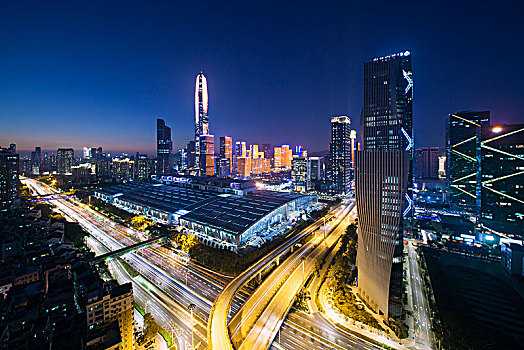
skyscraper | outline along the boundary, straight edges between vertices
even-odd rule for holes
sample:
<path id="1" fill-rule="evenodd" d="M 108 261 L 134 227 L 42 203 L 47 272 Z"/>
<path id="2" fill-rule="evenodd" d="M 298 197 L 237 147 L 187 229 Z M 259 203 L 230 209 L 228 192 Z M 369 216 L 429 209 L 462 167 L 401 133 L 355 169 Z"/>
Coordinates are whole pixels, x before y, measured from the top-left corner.
<path id="1" fill-rule="evenodd" d="M 199 167 L 200 165 L 200 176 L 212 176 L 215 174 L 214 153 L 214 136 L 212 135 L 204 134 L 199 136 L 199 141 L 201 149 Z"/>
<path id="2" fill-rule="evenodd" d="M 221 137 L 220 138 L 220 158 L 223 159 L 229 159 L 230 169 L 228 170 L 230 174 L 233 170 L 233 163 L 232 142 L 232 138 L 228 136 L 223 136 Z"/>
<path id="3" fill-rule="evenodd" d="M 330 182 L 330 192 L 339 194 L 346 193 L 350 190 L 351 172 L 351 158 L 350 129 L 350 119 L 346 116 L 336 116 L 331 118 L 331 140 L 329 153 L 328 174 L 328 179 Z"/>
<path id="4" fill-rule="evenodd" d="M 171 128 L 166 125 L 164 119 L 157 119 L 157 167 L 158 165 L 157 172 L 159 174 L 171 174 L 173 169 L 172 162 L 172 149 Z"/>
<path id="5" fill-rule="evenodd" d="M 200 164 L 202 148 L 200 145 L 200 135 L 205 135 L 209 134 L 208 107 L 208 102 L 207 79 L 201 71 L 196 77 L 195 92 L 195 149 L 196 153 L 195 154 L 196 166 L 202 170 Z"/>
<path id="6" fill-rule="evenodd" d="M 457 211 L 466 212 L 476 217 L 480 215 L 481 189 L 481 174 L 480 170 L 481 162 L 481 149 L 482 127 L 490 125 L 490 111 L 485 111 L 477 112 L 471 111 L 466 112 L 461 112 L 449 115 L 446 132 L 447 179 L 450 186 L 450 205 L 452 209 Z"/>
<path id="7" fill-rule="evenodd" d="M 402 312 L 402 267 L 403 233 L 408 227 L 412 211 L 412 155 L 413 151 L 412 116 L 412 90 L 413 84 L 410 51 L 400 53 L 373 59 L 364 63 L 364 100 L 361 121 L 362 150 L 358 152 L 356 167 L 356 195 L 359 231 L 357 256 L 358 276 L 358 292 L 374 310 L 384 314 L 386 318 L 400 316 Z"/>
<path id="8" fill-rule="evenodd" d="M 15 152 L 13 147 L 6 149 L 0 147 L 0 213 L 8 210 L 12 206 L 14 201 L 18 198 L 19 194 L 19 156 Z"/>
<path id="9" fill-rule="evenodd" d="M 438 179 L 439 159 L 440 151 L 439 147 L 422 147 L 415 150 L 414 165 L 414 170 L 415 178 L 420 179 Z"/>
<path id="10" fill-rule="evenodd" d="M 482 126 L 481 145 L 481 210 L 480 222 L 483 228 L 508 235 L 521 241 L 524 236 L 524 124 L 514 124 L 512 125 L 500 125 L 492 126 L 486 125 Z"/>
<path id="11" fill-rule="evenodd" d="M 74 150 L 71 148 L 59 148 L 57 151 L 57 170 L 59 174 L 70 174 L 71 172 L 72 167 L 74 164 Z"/>

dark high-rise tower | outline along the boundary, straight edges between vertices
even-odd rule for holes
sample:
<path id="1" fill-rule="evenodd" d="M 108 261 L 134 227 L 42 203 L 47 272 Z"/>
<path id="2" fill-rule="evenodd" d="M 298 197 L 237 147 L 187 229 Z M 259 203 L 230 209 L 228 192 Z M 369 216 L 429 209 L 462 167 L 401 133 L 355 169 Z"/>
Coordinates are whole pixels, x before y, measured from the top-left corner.
<path id="1" fill-rule="evenodd" d="M 350 119 L 346 116 L 337 116 L 331 118 L 331 140 L 329 154 L 328 172 L 327 176 L 330 183 L 330 192 L 335 193 L 346 193 L 350 190 L 351 172 L 351 160 L 350 125 Z"/>
<path id="2" fill-rule="evenodd" d="M 412 161 L 413 157 L 412 108 L 413 84 L 412 77 L 411 54 L 409 51 L 373 59 L 364 63 L 364 100 L 361 121 L 362 150 L 358 152 L 356 167 L 356 197 L 359 220 L 359 230 L 357 258 L 359 294 L 377 311 L 385 314 L 386 318 L 400 316 L 402 311 L 402 263 L 403 231 L 408 228 L 412 210 Z"/>
<path id="3" fill-rule="evenodd" d="M 6 149 L 0 147 L 0 215 L 11 207 L 19 195 L 19 156 L 15 152 L 13 147 Z"/>
<path id="4" fill-rule="evenodd" d="M 203 158 L 200 156 L 206 148 L 200 145 L 200 136 L 209 134 L 208 107 L 208 102 L 207 79 L 201 71 L 196 77 L 195 94 L 195 154 L 196 166 L 200 168 L 200 160 Z"/>
<path id="5" fill-rule="evenodd" d="M 157 119 L 157 174 L 170 174 L 172 171 L 172 150 L 171 129 L 165 125 L 165 121 L 162 119 Z"/>

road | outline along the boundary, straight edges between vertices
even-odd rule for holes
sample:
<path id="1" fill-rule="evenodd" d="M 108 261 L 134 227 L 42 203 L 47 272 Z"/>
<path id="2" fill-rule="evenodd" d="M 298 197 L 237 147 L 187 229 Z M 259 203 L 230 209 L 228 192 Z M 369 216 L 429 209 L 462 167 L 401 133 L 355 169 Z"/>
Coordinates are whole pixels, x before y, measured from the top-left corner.
<path id="1" fill-rule="evenodd" d="M 239 275 L 227 285 L 224 288 L 215 300 L 208 324 L 208 342 L 210 349 L 232 349 L 232 345 L 229 337 L 228 326 L 228 318 L 232 301 L 236 293 L 250 280 L 272 263 L 273 261 L 297 242 L 319 228 L 322 224 L 323 220 L 318 220 L 303 230 L 292 239 L 284 243 L 262 258 L 255 264 Z"/>
<path id="2" fill-rule="evenodd" d="M 410 292 L 413 304 L 413 316 L 415 319 L 415 332 L 416 336 L 415 343 L 417 348 L 422 349 L 434 349 L 433 335 L 431 328 L 431 323 L 429 313 L 429 304 L 424 291 L 424 287 L 419 264 L 419 258 L 412 241 L 408 241 L 407 247 L 408 253 L 408 269 Z"/>
<path id="3" fill-rule="evenodd" d="M 179 308 L 185 318 L 170 316 L 164 312 L 159 312 L 158 316 L 171 322 L 182 328 L 189 323 L 187 319 L 189 313 L 185 308 L 191 303 L 197 305 L 194 313 L 197 331 L 201 334 L 195 334 L 195 344 L 201 343 L 203 347 L 207 345 L 206 332 L 206 323 L 214 300 L 224 285 L 229 279 L 223 275 L 215 274 L 200 266 L 190 263 L 185 265 L 169 256 L 169 251 L 160 248 L 144 248 L 136 252 L 126 254 L 121 257 L 143 275 L 142 283 L 137 285 L 147 288 L 158 297 L 150 299 L 137 297 L 139 301 L 152 300 L 148 305 L 155 305 L 154 309 Z M 54 200 L 49 203 L 54 205 L 65 217 L 72 221 L 76 221 L 100 244 L 107 248 L 102 252 L 113 251 L 129 245 L 135 243 L 140 235 L 127 228 L 121 226 L 83 205 L 71 200 Z M 47 194 L 54 193 L 54 190 L 32 179 L 25 179 L 25 183 L 35 192 L 41 194 Z M 247 297 L 245 289 L 236 295 L 232 303 L 233 310 L 237 310 Z M 110 265 L 116 260 L 111 260 Z M 137 290 L 142 290 L 137 286 Z"/>
<path id="4" fill-rule="evenodd" d="M 346 224 L 339 224 L 343 222 L 351 209 L 346 209 L 338 214 L 338 218 L 334 223 L 335 229 L 324 238 L 320 233 L 289 258 L 290 266 L 279 266 L 271 275 L 267 277 L 266 281 L 281 286 L 274 295 L 268 295 L 261 285 L 247 301 L 240 311 L 242 319 L 238 326 L 231 331 L 232 337 L 238 343 L 238 338 L 244 338 L 239 349 L 243 350 L 250 349 L 267 349 L 277 333 L 293 303 L 295 297 L 302 287 L 303 283 L 314 270 L 316 261 L 327 252 L 330 247 L 334 245 L 345 231 Z M 257 310 L 256 304 L 249 304 L 250 300 L 255 300 L 259 303 L 267 305 L 261 310 Z M 250 309 L 246 309 L 249 305 Z"/>

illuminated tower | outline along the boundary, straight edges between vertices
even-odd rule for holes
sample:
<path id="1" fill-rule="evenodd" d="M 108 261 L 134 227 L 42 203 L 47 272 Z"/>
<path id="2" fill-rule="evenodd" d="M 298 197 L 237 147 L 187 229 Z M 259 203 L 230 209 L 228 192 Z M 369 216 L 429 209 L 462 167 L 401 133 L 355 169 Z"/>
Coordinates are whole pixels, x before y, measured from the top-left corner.
<path id="1" fill-rule="evenodd" d="M 349 192 L 351 175 L 350 130 L 350 119 L 346 116 L 336 116 L 331 118 L 331 128 L 332 132 L 329 155 L 328 178 L 330 182 L 330 192 L 340 194 Z"/>
<path id="2" fill-rule="evenodd" d="M 157 174 L 170 174 L 172 171 L 172 149 L 171 128 L 166 125 L 164 119 L 157 119 L 157 154 L 158 164 Z"/>
<path id="3" fill-rule="evenodd" d="M 412 170 L 413 148 L 412 108 L 413 86 L 411 56 L 410 51 L 403 52 L 373 59 L 364 63 L 364 100 L 361 121 L 362 150 L 358 152 L 355 171 L 356 197 L 358 216 L 358 246 L 357 255 L 358 277 L 358 292 L 375 311 L 383 313 L 386 318 L 400 316 L 402 312 L 403 244 L 403 232 L 409 229 L 410 219 L 413 213 L 412 198 Z"/>
<path id="4" fill-rule="evenodd" d="M 200 162 L 201 158 L 202 148 L 200 144 L 200 135 L 205 135 L 209 134 L 208 107 L 208 100 L 207 79 L 201 71 L 196 77 L 195 94 L 195 156 L 196 166 L 202 170 L 203 170 L 200 166 Z"/>

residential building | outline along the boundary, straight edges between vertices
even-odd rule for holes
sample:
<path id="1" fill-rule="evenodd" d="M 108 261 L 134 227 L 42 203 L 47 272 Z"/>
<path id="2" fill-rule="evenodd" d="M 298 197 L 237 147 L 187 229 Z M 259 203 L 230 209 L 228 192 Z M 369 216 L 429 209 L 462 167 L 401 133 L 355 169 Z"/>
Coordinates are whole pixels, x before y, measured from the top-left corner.
<path id="1" fill-rule="evenodd" d="M 113 175 L 117 181 L 117 182 L 121 182 L 130 181 L 134 180 L 135 168 L 135 162 L 127 158 L 123 159 L 115 158 L 112 161 L 112 171 Z"/>
<path id="2" fill-rule="evenodd" d="M 92 331 L 111 325 L 113 321 L 118 321 L 119 328 L 122 341 L 122 349 L 133 350 L 133 291 L 131 283 L 126 283 L 112 288 L 109 292 L 97 290 L 87 297 L 86 309 L 87 311 L 87 325 L 89 330 Z"/>

